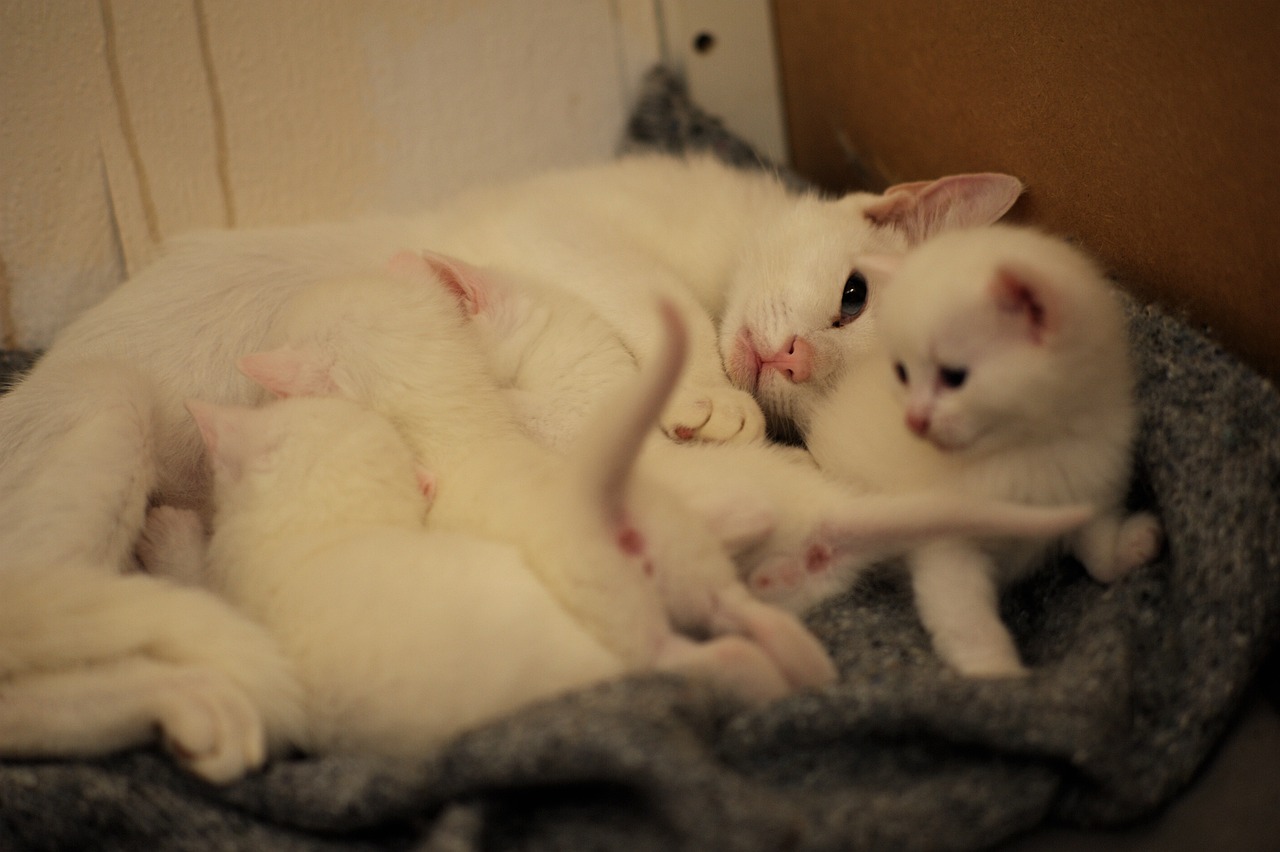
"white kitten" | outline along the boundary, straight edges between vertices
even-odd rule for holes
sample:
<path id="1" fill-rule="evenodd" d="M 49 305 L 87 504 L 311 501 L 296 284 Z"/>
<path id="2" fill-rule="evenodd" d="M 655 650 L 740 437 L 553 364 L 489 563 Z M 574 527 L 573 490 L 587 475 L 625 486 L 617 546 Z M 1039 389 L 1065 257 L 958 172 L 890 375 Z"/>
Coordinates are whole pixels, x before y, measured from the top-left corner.
<path id="1" fill-rule="evenodd" d="M 1091 513 L 1083 507 L 1048 510 L 949 495 L 863 496 L 821 473 L 802 449 L 761 443 L 677 444 L 652 434 L 638 462 L 638 474 L 657 495 L 648 503 L 650 513 L 675 504 L 681 508 L 649 526 L 662 531 L 662 541 L 691 541 L 699 537 L 700 526 L 710 529 L 730 552 L 757 596 L 797 612 L 833 591 L 847 588 L 859 568 L 942 534 L 995 534 L 1052 537 L 1080 525 Z M 620 342 L 582 300 L 562 290 L 508 275 L 458 264 L 467 283 L 456 292 L 480 335 L 496 377 L 522 405 L 527 427 L 544 441 L 570 447 L 587 425 L 582 414 L 607 398 L 620 373 L 636 370 Z M 686 556 L 669 560 L 679 573 L 659 577 L 669 612 L 677 617 L 702 589 L 735 587 L 721 558 Z"/>
<path id="2" fill-rule="evenodd" d="M 1099 506 L 1103 513 L 1067 540 L 1094 578 L 1107 583 L 1154 557 L 1161 541 L 1158 520 L 1146 513 L 1125 517 L 1122 505 L 1129 479 L 1135 420 L 1126 334 L 1122 313 L 1107 282 L 1089 259 L 1062 242 L 1027 229 L 995 226 L 940 235 L 908 254 L 886 288 L 880 326 L 886 352 L 852 368 L 830 398 L 814 412 L 805 441 L 823 469 L 876 490 L 897 491 L 934 486 L 962 494 L 1049 505 L 1085 502 Z M 998 588 L 1035 568 L 1043 559 L 1045 548 L 1003 541 L 956 539 L 916 549 L 909 561 L 918 609 L 940 655 L 965 674 L 1010 675 L 1024 671 L 1013 642 L 998 616 Z"/>
<path id="3" fill-rule="evenodd" d="M 208 548 L 207 583 L 272 631 L 294 664 L 305 691 L 305 729 L 286 733 L 295 744 L 310 752 L 359 751 L 402 759 L 418 758 L 466 728 L 487 722 L 530 702 L 624 673 L 629 668 L 583 629 L 532 574 L 516 549 L 462 534 L 421 529 L 427 506 L 411 449 L 385 419 L 340 397 L 287 399 L 258 409 L 189 404 L 209 449 L 215 473 L 216 515 Z M 187 559 L 201 560 L 200 521 L 193 513 L 163 515 L 156 511 L 152 520 L 189 529 Z"/>

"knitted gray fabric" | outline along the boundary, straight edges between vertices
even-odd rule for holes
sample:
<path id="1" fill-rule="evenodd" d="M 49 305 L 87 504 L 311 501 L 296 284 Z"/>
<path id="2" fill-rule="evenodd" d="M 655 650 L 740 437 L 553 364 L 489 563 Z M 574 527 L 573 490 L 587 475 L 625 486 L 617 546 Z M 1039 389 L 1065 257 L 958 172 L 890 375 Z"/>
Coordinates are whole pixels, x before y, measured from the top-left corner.
<path id="1" fill-rule="evenodd" d="M 985 846 L 1052 818 L 1082 825 L 1114 824 L 1149 813 L 1182 788 L 1218 742 L 1277 634 L 1280 611 L 1280 398 L 1270 385 L 1191 329 L 1156 310 L 1129 304 L 1143 421 L 1135 501 L 1158 506 L 1169 534 L 1166 556 L 1108 589 L 1094 584 L 1073 561 L 1047 570 L 1006 594 L 1003 610 L 1034 673 L 1022 681 L 974 682 L 953 675 L 934 658 L 901 579 L 881 572 L 813 615 L 810 625 L 832 651 L 843 676 L 837 685 L 750 711 L 698 684 L 660 675 L 607 684 L 541 705 L 460 738 L 422 765 L 401 768 L 347 758 L 281 760 L 242 782 L 218 789 L 186 776 L 158 752 L 142 750 L 94 762 L 0 762 L 0 848 L 360 850 L 594 849 L 843 850 L 858 848 L 963 849 Z M 632 121 L 631 136 L 663 150 L 681 150 L 691 121 L 700 145 L 747 151 L 692 105 L 671 76 L 659 71 Z"/>

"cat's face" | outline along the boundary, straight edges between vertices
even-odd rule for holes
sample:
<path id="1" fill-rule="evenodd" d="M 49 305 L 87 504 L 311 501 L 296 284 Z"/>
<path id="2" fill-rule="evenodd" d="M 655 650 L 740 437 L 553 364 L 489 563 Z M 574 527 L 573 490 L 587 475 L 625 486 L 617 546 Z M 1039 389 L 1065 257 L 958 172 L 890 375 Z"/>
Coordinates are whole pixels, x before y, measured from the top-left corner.
<path id="1" fill-rule="evenodd" d="M 1077 281 L 1093 272 L 1068 254 L 1063 264 L 1048 256 L 1049 251 L 1066 248 L 1051 244 L 1026 243 L 1026 234 L 1011 229 L 991 228 L 943 235 L 907 256 L 888 287 L 880 333 L 902 404 L 904 427 L 948 454 L 990 452 L 1058 431 L 1057 422 L 1089 388 L 1076 386 L 1092 350 L 1074 339 L 1079 316 L 1067 306 L 1061 278 Z"/>
<path id="2" fill-rule="evenodd" d="M 860 258 L 865 254 L 901 252 L 907 248 L 905 237 L 890 229 L 877 228 L 864 220 L 854 205 L 807 199 L 769 229 L 742 260 L 730 292 L 719 334 L 720 352 L 730 380 L 739 388 L 754 394 L 775 430 L 786 422 L 802 423 L 815 401 L 825 395 L 850 362 L 875 349 L 877 316 L 884 277 L 879 267 L 862 265 Z"/>
<path id="3" fill-rule="evenodd" d="M 768 224 L 742 257 L 727 298 L 719 335 L 720 352 L 729 378 L 738 387 L 755 395 L 776 434 L 794 437 L 797 427 L 802 431 L 809 414 L 849 366 L 877 350 L 879 304 L 887 273 L 868 256 L 900 253 L 939 230 L 992 222 L 1001 217 L 1019 196 L 1021 183 L 1004 174 L 950 176 L 936 181 L 899 185 L 880 195 L 855 193 L 834 201 L 804 196 L 778 219 Z"/>

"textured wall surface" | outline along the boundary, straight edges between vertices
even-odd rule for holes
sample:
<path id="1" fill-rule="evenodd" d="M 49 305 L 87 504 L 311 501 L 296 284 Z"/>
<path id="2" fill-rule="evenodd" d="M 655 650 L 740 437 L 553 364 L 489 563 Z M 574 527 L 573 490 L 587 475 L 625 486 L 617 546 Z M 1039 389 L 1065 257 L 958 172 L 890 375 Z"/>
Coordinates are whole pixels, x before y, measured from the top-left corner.
<path id="1" fill-rule="evenodd" d="M 149 259 L 163 238 L 197 227 L 265 224 L 349 217 L 365 211 L 402 211 L 419 207 L 467 184 L 611 155 L 639 76 L 660 54 L 660 35 L 653 0 L 381 0 L 377 3 L 340 0 L 0 0 L 0 330 L 3 346 L 44 347 L 57 329 Z"/>

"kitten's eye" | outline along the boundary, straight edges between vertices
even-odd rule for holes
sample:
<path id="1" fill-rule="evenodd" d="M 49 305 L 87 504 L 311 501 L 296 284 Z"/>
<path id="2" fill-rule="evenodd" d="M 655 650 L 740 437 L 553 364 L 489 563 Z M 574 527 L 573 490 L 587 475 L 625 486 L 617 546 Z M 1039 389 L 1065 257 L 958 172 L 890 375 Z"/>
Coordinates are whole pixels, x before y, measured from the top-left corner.
<path id="1" fill-rule="evenodd" d="M 897 362 L 894 366 L 895 375 L 900 383 L 904 385 L 908 384 L 908 374 L 907 370 L 902 362 Z"/>
<path id="2" fill-rule="evenodd" d="M 967 381 L 968 371 L 964 368 L 953 368 L 943 367 L 939 369 L 939 378 L 943 386 L 952 389 L 960 388 Z"/>
<path id="3" fill-rule="evenodd" d="M 842 295 L 840 310 L 840 318 L 834 325 L 842 326 L 857 318 L 866 308 L 868 300 L 868 284 L 865 275 L 857 270 L 853 270 L 847 278 Z"/>

